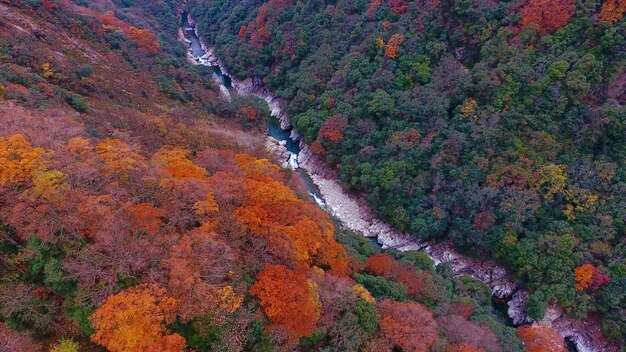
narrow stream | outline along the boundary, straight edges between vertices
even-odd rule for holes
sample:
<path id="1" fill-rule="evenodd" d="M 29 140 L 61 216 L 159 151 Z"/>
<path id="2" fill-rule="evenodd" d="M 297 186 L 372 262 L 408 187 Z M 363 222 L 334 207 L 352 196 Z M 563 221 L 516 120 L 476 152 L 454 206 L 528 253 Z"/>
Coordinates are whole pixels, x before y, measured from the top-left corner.
<path id="1" fill-rule="evenodd" d="M 277 120 L 273 118 L 268 118 L 268 135 L 279 141 L 284 141 L 286 148 L 291 154 L 288 162 L 291 168 L 297 172 L 305 185 L 311 199 L 317 203 L 320 207 L 324 208 L 325 204 L 319 190 L 310 177 L 304 170 L 298 167 L 297 157 L 300 152 L 299 144 L 290 137 L 291 129 L 286 130 L 282 130 Z M 212 76 L 215 81 L 220 84 L 220 90 L 228 92 L 228 99 L 232 93 L 232 87 L 231 78 L 222 72 L 219 66 L 214 62 L 210 60 L 197 35 L 194 26 L 189 24 L 187 20 L 187 14 L 183 11 L 182 18 L 183 32 L 185 37 L 189 42 L 190 51 L 197 63 L 206 66 L 213 68 Z"/>

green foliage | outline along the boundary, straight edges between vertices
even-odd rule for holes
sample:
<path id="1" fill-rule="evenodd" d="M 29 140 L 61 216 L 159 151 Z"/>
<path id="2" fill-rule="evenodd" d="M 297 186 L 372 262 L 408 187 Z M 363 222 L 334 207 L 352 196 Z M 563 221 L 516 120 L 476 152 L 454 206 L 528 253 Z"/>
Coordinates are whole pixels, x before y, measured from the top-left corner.
<path id="1" fill-rule="evenodd" d="M 543 293 L 539 291 L 534 293 L 529 296 L 525 304 L 524 308 L 526 312 L 529 316 L 535 320 L 540 320 L 544 317 L 546 306 L 545 297 Z"/>
<path id="2" fill-rule="evenodd" d="M 197 318 L 187 323 L 175 322 L 172 326 L 172 331 L 181 334 L 186 340 L 188 346 L 201 350 L 210 350 L 212 346 L 222 338 L 220 329 L 212 323 L 212 319 L 210 315 L 206 315 Z"/>
<path id="3" fill-rule="evenodd" d="M 76 289 L 76 282 L 67 279 L 68 276 L 62 266 L 63 260 L 65 254 L 62 249 L 48 244 L 44 244 L 32 236 L 28 242 L 28 248 L 34 254 L 29 261 L 29 271 L 35 281 L 39 281 L 51 288 L 56 293 L 65 296 L 69 296 L 73 295 Z"/>
<path id="4" fill-rule="evenodd" d="M 366 274 L 355 274 L 354 277 L 355 281 L 363 286 L 370 291 L 371 294 L 378 299 L 388 298 L 397 301 L 408 301 L 409 299 L 407 295 L 406 289 L 402 284 L 394 282 L 382 276 L 374 276 Z"/>
<path id="5" fill-rule="evenodd" d="M 362 299 L 358 299 L 356 303 L 354 309 L 354 313 L 357 315 L 359 324 L 363 329 L 366 333 L 371 334 L 378 330 L 378 318 L 375 306 L 369 303 Z"/>
<path id="6" fill-rule="evenodd" d="M 77 111 L 83 113 L 87 113 L 90 111 L 90 107 L 88 103 L 80 96 L 75 94 L 72 94 L 66 98 L 66 102 L 73 108 Z"/>

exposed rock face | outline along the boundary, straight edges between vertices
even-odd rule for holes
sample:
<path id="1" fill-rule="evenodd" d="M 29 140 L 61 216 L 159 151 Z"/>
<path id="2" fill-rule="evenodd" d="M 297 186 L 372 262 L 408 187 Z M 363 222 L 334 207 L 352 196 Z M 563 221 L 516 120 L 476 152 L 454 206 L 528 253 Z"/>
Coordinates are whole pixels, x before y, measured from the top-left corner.
<path id="1" fill-rule="evenodd" d="M 516 325 L 532 322 L 531 318 L 527 316 L 524 310 L 524 304 L 528 296 L 528 291 L 519 289 L 505 269 L 493 261 L 489 260 L 484 261 L 458 254 L 449 242 L 443 241 L 437 242 L 420 240 L 415 236 L 397 231 L 388 224 L 376 217 L 362 199 L 346 192 L 339 184 L 337 171 L 333 169 L 320 157 L 312 153 L 300 138 L 299 134 L 293 129 L 290 136 L 294 140 L 300 140 L 301 152 L 294 161 L 294 155 L 287 150 L 284 144 L 271 137 L 266 141 L 266 148 L 281 161 L 283 167 L 291 166 L 295 168 L 299 167 L 305 170 L 319 189 L 323 199 L 318 202 L 340 220 L 345 227 L 368 237 L 376 237 L 383 248 L 392 248 L 403 251 L 414 250 L 422 250 L 429 254 L 436 264 L 447 263 L 456 274 L 471 276 L 483 282 L 492 288 L 493 295 L 499 298 L 510 298 L 508 313 Z M 563 336 L 571 339 L 576 344 L 577 350 L 583 352 L 618 351 L 615 347 L 611 346 L 601 332 L 598 321 L 581 321 L 564 316 L 557 306 L 551 306 L 544 319 L 540 323 L 551 326 Z M 286 102 L 275 96 L 257 80 L 250 78 L 240 81 L 232 78 L 227 69 L 215 55 L 212 48 L 208 48 L 201 42 L 206 54 L 200 58 L 190 57 L 191 62 L 213 66 L 219 66 L 223 74 L 231 77 L 232 86 L 238 94 L 246 96 L 252 95 L 266 101 L 272 116 L 278 119 L 283 130 L 292 128 L 291 121 L 285 112 Z M 194 23 L 190 17 L 189 23 Z"/>
<path id="2" fill-rule="evenodd" d="M 280 141 L 268 135 L 265 144 L 266 149 L 280 162 L 280 167 L 287 168 L 291 166 L 290 161 L 292 157 L 292 153 L 287 150 L 285 141 Z"/>

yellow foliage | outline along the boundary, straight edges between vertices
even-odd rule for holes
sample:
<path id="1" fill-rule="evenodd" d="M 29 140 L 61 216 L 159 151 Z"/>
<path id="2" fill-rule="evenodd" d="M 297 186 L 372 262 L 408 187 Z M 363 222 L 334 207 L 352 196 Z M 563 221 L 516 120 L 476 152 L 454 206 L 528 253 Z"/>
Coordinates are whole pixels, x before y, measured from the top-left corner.
<path id="1" fill-rule="evenodd" d="M 517 242 L 518 240 L 516 235 L 510 232 L 508 232 L 502 239 L 502 243 L 507 247 L 511 247 L 515 245 Z"/>
<path id="2" fill-rule="evenodd" d="M 59 342 L 54 348 L 49 351 L 52 352 L 78 352 L 79 350 L 79 344 L 70 339 L 61 338 Z"/>
<path id="3" fill-rule="evenodd" d="M 242 304 L 244 299 L 243 295 L 238 295 L 231 286 L 225 286 L 225 287 L 218 289 L 216 293 L 218 303 L 220 307 L 225 310 L 229 313 L 233 313 L 240 308 Z"/>
<path id="4" fill-rule="evenodd" d="M 33 199 L 40 198 L 50 202 L 62 200 L 64 192 L 70 189 L 69 185 L 63 182 L 65 176 L 61 171 L 55 170 L 37 170 L 33 176 L 33 187 L 25 193 L 25 194 Z"/>
<path id="5" fill-rule="evenodd" d="M 375 300 L 371 294 L 366 288 L 359 284 L 355 284 L 352 288 L 355 293 L 362 299 L 371 304 L 375 304 Z"/>
<path id="6" fill-rule="evenodd" d="M 42 77 L 43 77 L 47 79 L 53 77 L 54 75 L 54 73 L 52 69 L 50 64 L 47 62 L 42 64 L 42 72 L 43 70 Z"/>
<path id="7" fill-rule="evenodd" d="M 36 147 L 32 147 L 30 143 L 26 140 L 24 136 L 20 134 L 16 134 L 6 138 L 0 137 L 0 184 L 7 185 L 19 185 L 25 182 L 30 181 L 36 169 L 43 166 L 42 159 L 45 152 L 43 148 Z"/>
<path id="8" fill-rule="evenodd" d="M 380 38 L 377 38 L 376 42 L 377 48 L 381 48 L 384 44 L 384 40 L 383 39 L 379 37 Z"/>
<path id="9" fill-rule="evenodd" d="M 474 114 L 476 110 L 477 105 L 477 101 L 473 98 L 468 98 L 470 99 L 467 99 L 463 106 L 461 108 L 461 117 L 462 119 Z"/>
<path id="10" fill-rule="evenodd" d="M 567 179 L 567 175 L 565 173 L 567 167 L 564 165 L 549 163 L 539 169 L 539 177 L 538 187 L 540 188 L 545 185 L 547 186 L 546 193 L 545 191 L 544 198 L 548 201 L 553 199 L 556 194 L 563 193 L 565 189 Z"/>
<path id="11" fill-rule="evenodd" d="M 96 153 L 104 162 L 104 168 L 112 173 L 121 177 L 128 176 L 129 173 L 141 167 L 144 162 L 144 158 L 132 150 L 130 146 L 117 139 L 109 139 L 97 144 L 95 149 Z"/>

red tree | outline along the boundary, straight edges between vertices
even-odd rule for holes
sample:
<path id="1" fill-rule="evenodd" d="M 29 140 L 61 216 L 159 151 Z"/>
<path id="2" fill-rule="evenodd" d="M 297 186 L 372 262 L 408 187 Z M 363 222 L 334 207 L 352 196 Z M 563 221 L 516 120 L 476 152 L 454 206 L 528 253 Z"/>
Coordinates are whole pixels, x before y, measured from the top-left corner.
<path id="1" fill-rule="evenodd" d="M 282 326 L 290 332 L 292 341 L 302 337 L 309 336 L 313 333 L 315 325 L 320 316 L 320 309 L 317 296 L 311 281 L 307 279 L 306 274 L 303 270 L 293 271 L 281 265 L 267 265 L 264 271 L 257 276 L 258 281 L 250 288 L 250 293 L 259 297 L 264 312 L 269 318 L 271 323 L 270 328 Z"/>
<path id="2" fill-rule="evenodd" d="M 567 350 L 562 336 L 552 328 L 536 324 L 531 325 L 526 325 L 519 328 L 518 327 L 517 334 L 523 344 L 525 352 L 566 352 Z"/>
<path id="3" fill-rule="evenodd" d="M 574 5 L 577 0 L 529 0 L 522 9 L 521 13 L 522 17 L 520 23 L 524 27 L 535 23 L 538 27 L 538 32 L 542 35 L 553 32 L 566 25 L 571 17 L 574 13 Z"/>
<path id="4" fill-rule="evenodd" d="M 382 317 L 380 323 L 382 331 L 387 338 L 396 346 L 405 351 L 427 351 L 434 344 L 437 339 L 437 325 L 430 311 L 419 303 L 411 302 L 397 302 L 385 300 L 380 303 L 379 307 Z"/>
<path id="5" fill-rule="evenodd" d="M 320 129 L 319 134 L 322 137 L 332 142 L 339 142 L 343 139 L 343 135 L 344 131 L 348 124 L 348 120 L 340 115 L 333 115 L 324 122 Z"/>

